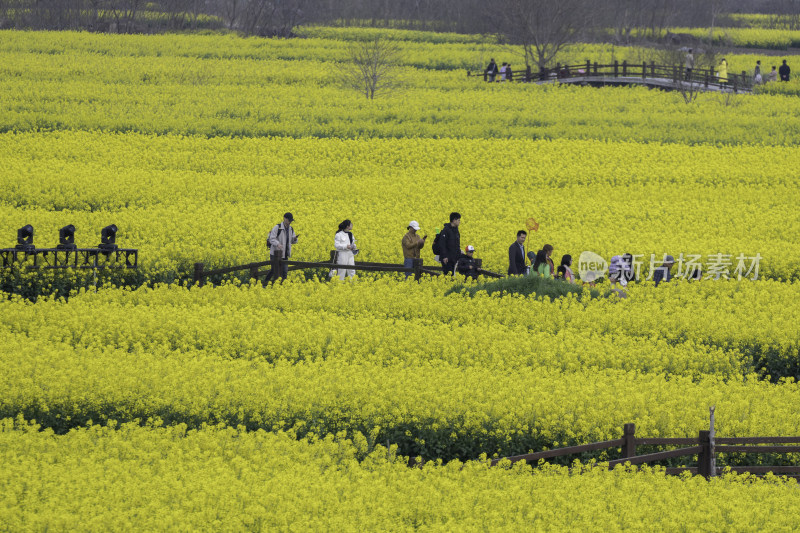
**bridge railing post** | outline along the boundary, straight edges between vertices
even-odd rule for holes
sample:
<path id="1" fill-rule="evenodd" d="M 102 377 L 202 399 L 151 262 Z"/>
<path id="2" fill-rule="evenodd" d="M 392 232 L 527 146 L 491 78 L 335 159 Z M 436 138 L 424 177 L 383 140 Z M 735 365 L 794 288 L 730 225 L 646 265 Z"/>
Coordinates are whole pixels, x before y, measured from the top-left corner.
<path id="1" fill-rule="evenodd" d="M 556 78 L 561 78 L 561 65 L 560 63 L 556 63 Z"/>
<path id="2" fill-rule="evenodd" d="M 593 75 L 596 76 L 598 75 L 598 63 L 599 62 L 595 61 L 593 71 Z"/>
<path id="3" fill-rule="evenodd" d="M 531 80 L 531 69 L 530 65 L 527 65 L 526 68 L 526 82 L 530 82 Z"/>
<path id="4" fill-rule="evenodd" d="M 204 268 L 204 263 L 199 262 L 194 264 L 193 281 L 196 285 L 202 286 L 204 282 L 204 278 L 203 274 Z"/>
<path id="5" fill-rule="evenodd" d="M 585 72 L 587 76 L 590 74 L 591 70 L 591 64 L 590 60 L 586 60 L 586 65 Z"/>
<path id="6" fill-rule="evenodd" d="M 655 69 L 655 65 L 654 61 L 651 61 L 650 66 L 651 73 L 651 77 L 654 78 L 656 77 Z"/>
<path id="7" fill-rule="evenodd" d="M 646 75 L 647 67 L 646 62 L 643 62 L 642 65 L 642 79 L 646 79 Z"/>
<path id="8" fill-rule="evenodd" d="M 614 76 L 615 78 L 618 77 L 618 69 L 619 65 L 617 60 L 615 60 L 614 63 Z"/>
<path id="9" fill-rule="evenodd" d="M 627 77 L 627 73 L 628 67 L 627 60 L 624 60 L 622 64 L 622 75 L 623 77 Z"/>

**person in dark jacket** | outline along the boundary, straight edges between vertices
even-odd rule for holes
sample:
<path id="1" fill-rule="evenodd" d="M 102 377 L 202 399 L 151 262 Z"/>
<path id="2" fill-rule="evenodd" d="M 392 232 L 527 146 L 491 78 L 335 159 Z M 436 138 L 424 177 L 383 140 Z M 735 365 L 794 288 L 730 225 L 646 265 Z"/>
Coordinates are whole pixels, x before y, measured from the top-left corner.
<path id="1" fill-rule="evenodd" d="M 464 253 L 460 255 L 456 262 L 456 272 L 463 275 L 467 278 L 478 279 L 479 271 L 474 254 L 475 249 L 472 245 L 468 245 L 465 249 Z"/>
<path id="2" fill-rule="evenodd" d="M 787 60 L 783 60 L 782 64 L 778 71 L 781 81 L 788 82 L 790 78 L 790 74 L 791 70 L 787 63 Z"/>
<path id="3" fill-rule="evenodd" d="M 673 256 L 669 255 L 664 256 L 664 261 L 661 266 L 656 268 L 653 275 L 653 279 L 656 287 L 662 282 L 669 282 L 672 278 L 671 269 L 675 262 Z"/>
<path id="4" fill-rule="evenodd" d="M 459 226 L 461 221 L 461 215 L 455 211 L 450 214 L 450 223 L 445 225 L 440 234 L 440 259 L 444 273 L 453 275 L 456 261 L 461 255 Z"/>
<path id="5" fill-rule="evenodd" d="M 489 82 L 494 82 L 495 78 L 499 71 L 498 67 L 494 59 L 492 58 L 485 71 L 485 80 Z"/>
<path id="6" fill-rule="evenodd" d="M 521 275 L 526 274 L 525 254 L 524 243 L 528 233 L 522 229 L 517 232 L 517 239 L 509 248 L 509 260 L 508 275 Z"/>

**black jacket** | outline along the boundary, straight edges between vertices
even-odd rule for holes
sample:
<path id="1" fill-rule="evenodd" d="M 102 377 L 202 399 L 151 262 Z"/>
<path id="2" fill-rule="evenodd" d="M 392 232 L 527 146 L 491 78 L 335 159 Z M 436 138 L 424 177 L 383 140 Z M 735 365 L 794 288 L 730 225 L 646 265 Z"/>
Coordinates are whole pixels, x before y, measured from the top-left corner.
<path id="1" fill-rule="evenodd" d="M 780 77 L 782 81 L 789 81 L 790 73 L 790 67 L 787 65 L 782 65 L 778 70 Z"/>
<path id="2" fill-rule="evenodd" d="M 476 259 L 465 254 L 461 254 L 456 262 L 455 270 L 460 274 L 470 277 L 477 278 L 479 272 Z"/>
<path id="3" fill-rule="evenodd" d="M 514 275 L 525 274 L 526 267 L 525 260 L 522 250 L 519 244 L 515 241 L 509 248 L 509 260 L 508 275 Z"/>
<path id="4" fill-rule="evenodd" d="M 440 259 L 447 258 L 451 261 L 456 260 L 461 254 L 459 229 L 448 223 L 444 227 L 440 233 L 440 244 L 441 248 Z"/>

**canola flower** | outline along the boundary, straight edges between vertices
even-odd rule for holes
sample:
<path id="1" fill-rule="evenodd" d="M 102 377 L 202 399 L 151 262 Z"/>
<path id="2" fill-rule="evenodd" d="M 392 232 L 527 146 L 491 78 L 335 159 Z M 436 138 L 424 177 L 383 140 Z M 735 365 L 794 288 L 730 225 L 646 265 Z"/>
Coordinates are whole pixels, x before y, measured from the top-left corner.
<path id="1" fill-rule="evenodd" d="M 462 243 L 475 245 L 486 269 L 506 271 L 508 245 L 530 216 L 540 223 L 539 231 L 530 235 L 528 248 L 535 251 L 546 243 L 554 244 L 556 257 L 591 250 L 606 257 L 625 252 L 641 254 L 702 254 L 704 263 L 712 253 L 761 255 L 760 278 L 797 279 L 800 265 L 796 244 L 800 228 L 793 206 L 800 201 L 791 169 L 800 164 L 800 149 L 793 147 L 724 147 L 567 140 L 545 141 L 462 139 L 233 139 L 80 132 L 5 134 L 0 153 L 8 171 L 0 186 L 0 235 L 10 247 L 18 227 L 33 224 L 37 246 L 54 246 L 60 226 L 75 224 L 78 244 L 95 246 L 101 228 L 113 222 L 120 228 L 119 243 L 140 249 L 141 276 L 150 281 L 169 281 L 190 275 L 194 262 L 202 261 L 209 268 L 266 260 L 266 235 L 287 209 L 295 214 L 300 241 L 294 257 L 315 262 L 329 257 L 336 225 L 345 218 L 353 220 L 364 260 L 401 263 L 400 240 L 410 219 L 419 220 L 424 232 L 432 236 L 453 209 L 463 213 Z M 422 252 L 426 264 L 435 264 L 429 246 Z"/>
<path id="2" fill-rule="evenodd" d="M 114 428 L 93 426 L 60 436 L 8 418 L 0 422 L 0 460 L 5 465 L 0 474 L 0 521 L 11 530 L 73 529 L 94 530 L 218 530 L 333 529 L 341 531 L 385 530 L 439 530 L 484 531 L 491 529 L 533 529 L 547 531 L 582 531 L 602 528 L 640 531 L 685 529 L 755 531 L 792 529 L 796 524 L 797 483 L 769 475 L 764 479 L 728 474 L 709 482 L 701 478 L 682 479 L 665 475 L 658 469 L 593 468 L 539 467 L 488 468 L 484 462 L 429 464 L 422 468 L 408 468 L 403 457 L 379 443 L 340 437 L 297 441 L 292 433 L 246 432 L 230 428 L 206 427 L 199 429 L 123 424 Z"/>
<path id="3" fill-rule="evenodd" d="M 797 297 L 794 284 L 769 304 L 769 286 L 753 284 L 755 298 L 763 287 L 764 311 L 754 308 L 733 283 L 711 292 L 697 284 L 680 284 L 667 291 L 644 287 L 625 301 L 591 300 L 586 304 L 572 298 L 555 302 L 529 298 L 440 296 L 448 285 L 438 281 L 420 284 L 386 280 L 355 283 L 288 283 L 266 290 L 259 286 L 188 289 L 172 285 L 151 290 L 108 290 L 32 305 L 21 300 L 2 303 L 2 366 L 8 369 L 0 383 L 0 416 L 23 417 L 62 431 L 87 423 L 156 418 L 193 427 L 221 422 L 255 429 L 278 430 L 294 428 L 301 436 L 345 432 L 352 437 L 376 431 L 381 440 L 398 444 L 404 455 L 469 459 L 484 453 L 510 455 L 534 449 L 618 438 L 623 424 L 634 420 L 642 436 L 692 436 L 707 423 L 707 406 L 717 405 L 717 428 L 720 436 L 795 435 L 800 429 L 791 413 L 798 408 L 798 387 L 792 379 L 772 384 L 747 373 L 747 354 L 725 332 L 744 334 L 736 310 L 768 323 L 777 308 Z M 677 306 L 672 313 L 662 311 L 670 297 L 705 302 L 699 316 Z M 775 342 L 754 319 L 749 342 Z M 707 324 L 728 320 L 716 326 L 719 337 L 704 343 L 697 331 L 712 330 Z M 787 339 L 785 357 L 797 359 L 797 341 Z M 714 301 L 722 307 L 717 315 L 709 312 Z"/>

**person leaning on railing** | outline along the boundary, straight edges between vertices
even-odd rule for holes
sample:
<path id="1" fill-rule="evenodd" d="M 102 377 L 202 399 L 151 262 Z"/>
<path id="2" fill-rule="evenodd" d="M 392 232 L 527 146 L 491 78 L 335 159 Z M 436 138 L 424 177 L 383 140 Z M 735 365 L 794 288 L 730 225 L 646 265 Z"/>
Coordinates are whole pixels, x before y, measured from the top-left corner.
<path id="1" fill-rule="evenodd" d="M 408 231 L 401 241 L 404 259 L 404 268 L 413 268 L 414 259 L 420 259 L 420 253 L 425 244 L 428 235 L 421 237 L 416 233 L 421 229 L 417 221 L 411 221 L 407 227 Z M 410 272 L 406 272 L 406 277 L 410 276 Z"/>

